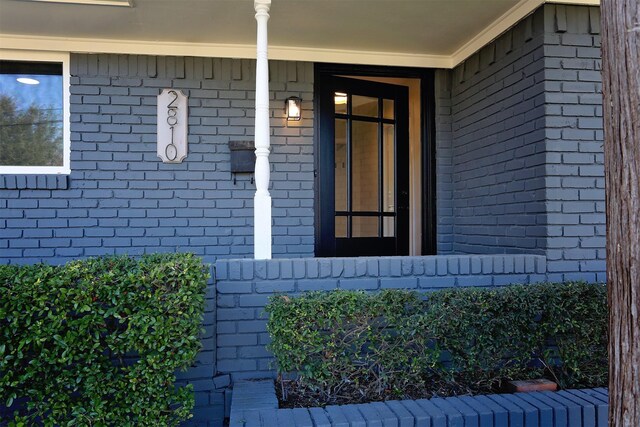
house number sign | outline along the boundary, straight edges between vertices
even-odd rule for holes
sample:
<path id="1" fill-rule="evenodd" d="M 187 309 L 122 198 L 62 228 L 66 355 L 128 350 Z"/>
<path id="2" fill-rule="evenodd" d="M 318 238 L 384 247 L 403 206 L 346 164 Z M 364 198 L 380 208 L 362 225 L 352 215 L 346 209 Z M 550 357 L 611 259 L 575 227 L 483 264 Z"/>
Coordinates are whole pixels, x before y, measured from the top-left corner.
<path id="1" fill-rule="evenodd" d="M 161 158 L 164 163 L 180 163 L 187 157 L 187 97 L 181 91 L 172 89 L 164 89 L 158 97 L 157 102 L 157 155 Z"/>

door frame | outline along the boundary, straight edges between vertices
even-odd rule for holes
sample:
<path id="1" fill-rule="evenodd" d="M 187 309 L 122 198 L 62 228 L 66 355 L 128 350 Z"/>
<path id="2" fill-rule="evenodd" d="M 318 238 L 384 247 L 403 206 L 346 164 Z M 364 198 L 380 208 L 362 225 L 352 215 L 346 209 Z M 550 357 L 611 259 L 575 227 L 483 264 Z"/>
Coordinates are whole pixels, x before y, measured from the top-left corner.
<path id="1" fill-rule="evenodd" d="M 422 255 L 436 254 L 436 167 L 435 152 L 436 148 L 435 109 L 435 95 L 434 70 L 428 69 L 339 64 L 314 63 L 314 108 L 316 120 L 314 120 L 314 191 L 315 256 L 334 256 L 327 252 L 328 242 L 321 223 L 320 196 L 322 192 L 320 174 L 321 167 L 326 160 L 320 158 L 320 142 L 322 138 L 322 130 L 320 124 L 320 94 L 330 76 L 339 75 L 346 77 L 355 76 L 414 78 L 420 80 L 420 94 L 421 112 L 420 123 L 421 165 L 422 205 L 421 209 L 422 223 Z"/>

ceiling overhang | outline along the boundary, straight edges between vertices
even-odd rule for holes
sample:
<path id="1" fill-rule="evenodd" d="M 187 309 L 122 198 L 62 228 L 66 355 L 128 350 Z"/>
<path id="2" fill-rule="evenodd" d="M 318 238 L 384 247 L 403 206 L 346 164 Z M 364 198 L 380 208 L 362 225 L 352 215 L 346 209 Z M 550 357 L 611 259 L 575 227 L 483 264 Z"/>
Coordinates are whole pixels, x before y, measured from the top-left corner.
<path id="1" fill-rule="evenodd" d="M 454 46 L 440 46 L 418 50 L 414 48 L 404 51 L 401 43 L 395 46 L 390 42 L 385 50 L 364 49 L 360 46 L 351 47 L 348 41 L 344 43 L 345 48 L 325 47 L 322 43 L 322 32 L 319 36 L 318 43 L 313 43 L 312 37 L 307 37 L 307 46 L 296 45 L 296 39 L 287 44 L 281 43 L 282 37 L 269 45 L 269 59 L 378 65 L 435 68 L 453 68 L 475 52 L 545 3 L 599 6 L 601 0 L 495 0 L 496 3 L 511 5 L 496 18 L 489 21 L 476 31 L 463 35 L 461 42 Z M 79 37 L 74 34 L 69 36 L 17 33 L 6 33 L 2 25 L 0 29 L 0 48 L 10 50 L 29 50 L 94 53 L 194 56 L 240 58 L 255 58 L 255 46 L 252 42 L 238 43 L 215 43 L 195 41 L 166 40 L 122 39 L 106 37 Z M 129 3 L 129 0 L 53 0 L 53 2 L 122 3 Z M 272 25 L 287 25 L 283 20 L 278 22 L 278 11 L 272 4 L 270 30 Z M 24 3 L 24 0 L 0 0 L 3 7 L 10 3 Z M 249 6 L 246 13 L 253 27 L 253 12 Z M 309 0 L 307 4 L 319 4 L 325 0 Z M 132 10 L 143 0 L 138 0 Z M 226 0 L 215 0 L 222 4 Z M 255 38 L 254 29 L 250 37 Z M 279 0 L 273 0 L 273 4 L 277 4 Z M 313 27 L 309 26 L 309 32 L 313 31 Z M 371 0 L 384 2 L 389 0 Z M 426 0 L 422 5 L 430 4 Z M 484 0 L 466 0 L 471 2 Z M 29 0 L 39 2 L 43 0 Z M 77 7 L 89 7 L 85 5 Z"/>

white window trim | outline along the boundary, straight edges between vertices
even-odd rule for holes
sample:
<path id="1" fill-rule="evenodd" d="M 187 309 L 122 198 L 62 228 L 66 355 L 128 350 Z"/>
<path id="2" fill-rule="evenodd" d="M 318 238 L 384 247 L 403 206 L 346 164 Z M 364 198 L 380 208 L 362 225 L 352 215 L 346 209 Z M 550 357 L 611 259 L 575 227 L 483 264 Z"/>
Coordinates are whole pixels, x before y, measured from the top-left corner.
<path id="1" fill-rule="evenodd" d="M 51 52 L 8 50 L 0 49 L 0 60 L 10 60 L 40 62 L 53 62 L 62 63 L 63 93 L 63 166 L 0 166 L 0 174 L 70 174 L 70 110 L 70 54 L 67 52 Z"/>

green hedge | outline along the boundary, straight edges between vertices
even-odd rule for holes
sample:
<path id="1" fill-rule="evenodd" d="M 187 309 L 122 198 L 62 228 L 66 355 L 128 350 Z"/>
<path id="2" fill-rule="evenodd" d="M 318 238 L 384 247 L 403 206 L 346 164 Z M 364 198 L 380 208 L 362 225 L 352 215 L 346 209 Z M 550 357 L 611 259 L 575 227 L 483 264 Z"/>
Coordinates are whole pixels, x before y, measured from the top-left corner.
<path id="1" fill-rule="evenodd" d="M 436 353 L 429 348 L 429 338 L 421 324 L 424 303 L 413 293 L 397 291 L 387 291 L 377 294 L 344 291 L 310 293 L 298 298 L 273 297 L 266 308 L 270 315 L 267 327 L 272 339 L 269 349 L 275 354 L 279 372 L 297 372 L 312 386 L 318 387 L 327 397 L 339 394 L 343 389 L 356 387 L 363 390 L 366 396 L 373 398 L 390 390 L 405 390 L 412 387 L 417 375 L 435 366 L 438 358 Z"/>
<path id="2" fill-rule="evenodd" d="M 123 256 L 91 259 L 72 262 L 62 266 L 37 265 L 29 266 L 0 265 L 0 404 L 17 408 L 13 424 L 18 425 L 42 424 L 49 425 L 175 425 L 191 416 L 194 399 L 191 386 L 175 387 L 175 370 L 186 368 L 193 362 L 200 347 L 199 336 L 204 307 L 204 295 L 208 274 L 200 259 L 190 254 L 163 254 L 146 256 L 136 259 Z"/>
<path id="3" fill-rule="evenodd" d="M 484 392 L 495 390 L 507 379 L 527 379 L 543 375 L 553 378 L 563 387 L 590 387 L 607 385 L 607 311 L 605 286 L 580 283 L 560 284 L 517 285 L 493 289 L 473 288 L 443 290 L 424 295 L 409 291 L 389 290 L 371 294 L 341 290 L 325 293 L 311 293 L 293 298 L 286 296 L 273 296 L 266 309 L 269 314 L 268 329 L 272 339 L 270 346 L 280 373 L 297 373 L 300 383 L 324 394 L 329 400 L 347 388 L 355 390 L 366 399 L 380 399 L 390 395 L 404 395 L 409 389 L 433 389 L 433 384 L 450 384 L 442 389 Z"/>

